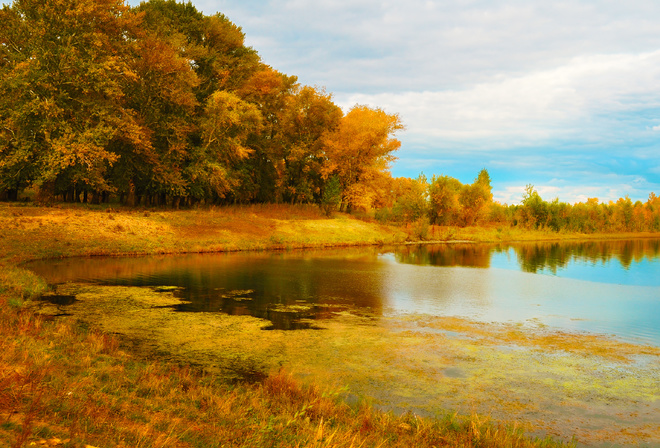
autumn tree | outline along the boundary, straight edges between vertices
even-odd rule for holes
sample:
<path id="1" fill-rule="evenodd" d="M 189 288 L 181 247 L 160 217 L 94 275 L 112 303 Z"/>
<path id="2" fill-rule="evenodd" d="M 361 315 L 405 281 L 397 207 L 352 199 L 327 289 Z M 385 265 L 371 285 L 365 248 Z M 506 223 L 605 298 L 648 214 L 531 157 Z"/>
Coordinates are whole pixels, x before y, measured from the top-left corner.
<path id="1" fill-rule="evenodd" d="M 342 110 L 332 102 L 331 95 L 320 89 L 307 86 L 300 87 L 296 86 L 287 101 L 279 123 L 281 129 L 280 142 L 280 154 L 283 170 L 282 174 L 283 178 L 281 183 L 284 187 L 283 199 L 292 202 L 318 202 L 320 197 L 324 182 L 322 175 L 322 170 L 326 161 L 323 138 L 325 134 L 333 132 L 338 126 L 342 116 Z"/>
<path id="2" fill-rule="evenodd" d="M 111 143 L 119 139 L 127 141 L 136 146 L 144 145 L 146 134 L 133 112 L 126 106 L 125 85 L 136 78 L 127 58 L 139 20 L 120 0 L 78 0 L 54 1 L 17 0 L 5 13 L 17 29 L 12 35 L 16 37 L 9 48 L 11 64 L 4 64 L 0 90 L 3 130 L 1 172 L 30 172 L 25 182 L 33 182 L 47 189 L 79 185 L 97 191 L 112 189 L 105 176 L 106 171 L 119 157 L 110 148 Z"/>
<path id="3" fill-rule="evenodd" d="M 441 225 L 454 225 L 458 223 L 461 215 L 459 196 L 463 186 L 457 179 L 447 176 L 438 176 L 434 175 L 429 186 L 429 215 L 431 223 Z"/>
<path id="4" fill-rule="evenodd" d="M 262 121 L 262 117 L 257 107 L 242 100 L 234 94 L 226 91 L 217 91 L 208 98 L 203 116 L 200 122 L 200 127 L 202 134 L 202 144 L 194 151 L 192 162 L 188 169 L 188 176 L 191 180 L 192 186 L 192 195 L 198 197 L 223 198 L 237 186 L 239 179 L 235 174 L 239 162 L 249 157 L 254 151 L 248 147 L 247 143 L 251 135 L 260 132 Z"/>
<path id="5" fill-rule="evenodd" d="M 147 29 L 136 43 L 135 58 L 132 62 L 137 78 L 127 89 L 128 103 L 149 131 L 149 145 L 145 148 L 138 148 L 124 144 L 117 148 L 121 157 L 113 169 L 111 178 L 120 192 L 132 197 L 131 202 L 139 202 L 140 196 L 161 198 L 155 202 L 163 205 L 165 196 L 180 197 L 188 195 L 189 181 L 185 174 L 190 152 L 194 145 L 190 138 L 198 129 L 198 118 L 196 112 L 198 105 L 194 90 L 198 84 L 198 79 L 184 54 L 179 51 L 177 41 L 169 41 Z"/>
<path id="6" fill-rule="evenodd" d="M 199 104 L 204 104 L 207 98 L 217 90 L 238 91 L 252 75 L 261 68 L 262 64 L 256 50 L 245 45 L 245 36 L 241 28 L 232 22 L 224 15 L 220 13 L 208 16 L 198 11 L 190 1 L 180 3 L 174 0 L 150 0 L 141 4 L 135 9 L 144 14 L 144 24 L 163 39 L 175 44 L 182 57 L 188 60 L 191 67 L 199 78 L 199 84 L 195 90 Z"/>
<path id="7" fill-rule="evenodd" d="M 472 185 L 463 185 L 459 193 L 458 201 L 461 207 L 461 220 L 463 225 L 474 225 L 475 223 L 484 221 L 488 214 L 488 209 L 492 201 L 492 195 L 490 181 L 490 177 L 486 169 L 482 169 Z"/>
<path id="8" fill-rule="evenodd" d="M 364 106 L 356 105 L 342 118 L 336 130 L 326 134 L 323 139 L 326 156 L 328 160 L 323 171 L 325 177 L 335 174 L 339 177 L 342 189 L 342 208 L 349 210 L 356 207 L 369 208 L 374 200 L 374 192 L 373 183 L 380 173 L 389 170 L 390 163 L 396 158 L 392 153 L 400 148 L 400 141 L 393 137 L 396 132 L 404 129 L 398 114 L 388 114 L 381 109 Z"/>
<path id="9" fill-rule="evenodd" d="M 260 70 L 256 71 L 237 92 L 241 98 L 255 105 L 259 110 L 263 119 L 263 128 L 260 134 L 251 139 L 250 145 L 254 152 L 251 157 L 243 162 L 240 171 L 240 175 L 243 180 L 239 188 L 235 192 L 242 201 L 275 202 L 282 202 L 286 184 L 286 165 L 284 161 L 284 152 L 285 139 L 280 125 L 291 98 L 298 86 L 296 77 L 283 74 L 267 66 L 262 66 Z"/>
<path id="10" fill-rule="evenodd" d="M 646 205 L 649 215 L 649 230 L 654 232 L 660 231 L 660 197 L 656 196 L 652 191 L 649 195 Z"/>
<path id="11" fill-rule="evenodd" d="M 410 223 L 427 216 L 429 207 L 428 198 L 428 192 L 429 184 L 426 176 L 422 173 L 416 179 L 406 178 L 397 178 L 392 181 L 395 199 L 391 209 L 391 216 L 390 220 L 400 222 Z"/>

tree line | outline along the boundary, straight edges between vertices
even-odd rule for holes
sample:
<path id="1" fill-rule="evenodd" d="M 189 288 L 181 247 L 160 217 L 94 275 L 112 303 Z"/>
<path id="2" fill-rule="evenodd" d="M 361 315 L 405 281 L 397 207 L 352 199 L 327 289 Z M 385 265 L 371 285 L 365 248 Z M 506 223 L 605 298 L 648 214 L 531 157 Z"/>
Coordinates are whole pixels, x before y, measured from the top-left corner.
<path id="1" fill-rule="evenodd" d="M 131 205 L 187 207 L 198 203 L 215 204 L 287 202 L 320 204 L 326 211 L 360 209 L 376 210 L 377 219 L 387 222 L 464 226 L 493 224 L 579 232 L 660 230 L 660 200 L 652 193 L 646 203 L 625 198 L 606 204 L 594 199 L 576 204 L 542 200 L 532 185 L 527 187 L 520 205 L 506 206 L 493 201 L 489 172 L 482 170 L 471 185 L 448 176 L 392 178 L 388 168 L 401 144 L 394 135 L 404 127 L 398 115 L 358 104 L 345 113 L 332 100 L 332 95 L 321 88 L 302 85 L 296 79 L 263 63 L 255 49 L 246 46 L 243 31 L 222 14 L 204 15 L 191 4 L 170 0 L 151 0 L 131 8 L 121 0 L 17 0 L 0 11 L 0 199 L 16 200 L 25 188 L 38 189 L 39 200 L 98 203 L 112 200 Z"/>
<path id="2" fill-rule="evenodd" d="M 629 197 L 621 198 L 616 201 L 601 202 L 596 198 L 590 198 L 586 201 L 573 204 L 561 202 L 557 198 L 551 201 L 543 200 L 533 185 L 527 185 L 521 199 L 521 203 L 514 205 L 501 204 L 493 200 L 491 181 L 487 169 L 482 169 L 472 184 L 465 184 L 449 176 L 433 176 L 430 181 L 422 174 L 417 179 L 399 178 L 393 179 L 390 194 L 376 213 L 376 218 L 383 222 L 428 224 L 446 226 L 507 226 L 527 229 L 576 232 L 583 233 L 608 232 L 660 232 L 660 198 L 651 192 L 646 202 L 638 201 L 633 202 Z"/>
<path id="3" fill-rule="evenodd" d="M 388 167 L 401 143 L 393 135 L 404 127 L 398 115 L 358 104 L 345 114 L 322 88 L 301 85 L 295 76 L 288 76 L 263 63 L 255 50 L 245 45 L 243 31 L 222 14 L 204 15 L 191 4 L 167 0 L 149 0 L 132 9 L 121 0 L 17 0 L 0 10 L 0 196 L 12 200 L 24 189 L 37 187 L 41 199 L 99 203 L 112 197 L 133 205 L 179 205 L 266 202 L 316 203 L 345 209 L 373 205 L 381 179 L 389 176 Z"/>

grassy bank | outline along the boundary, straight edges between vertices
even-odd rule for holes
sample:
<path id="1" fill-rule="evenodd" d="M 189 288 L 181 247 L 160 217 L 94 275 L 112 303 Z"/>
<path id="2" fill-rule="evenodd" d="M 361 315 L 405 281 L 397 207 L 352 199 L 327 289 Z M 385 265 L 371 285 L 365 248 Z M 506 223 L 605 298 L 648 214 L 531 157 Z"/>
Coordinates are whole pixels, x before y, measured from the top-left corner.
<path id="1" fill-rule="evenodd" d="M 500 425 L 480 415 L 464 417 L 452 415 L 440 420 L 386 414 L 363 405 L 351 407 L 339 401 L 337 392 L 300 384 L 285 373 L 277 372 L 257 384 L 227 384 L 210 375 L 182 366 L 145 359 L 123 348 L 121 340 L 65 318 L 50 319 L 34 315 L 20 303 L 41 295 L 48 287 L 42 279 L 17 265 L 31 259 L 88 255 L 110 255 L 277 249 L 398 243 L 414 239 L 412 228 L 395 229 L 341 215 L 329 220 L 313 207 L 259 206 L 180 211 L 73 207 L 49 208 L 0 205 L 0 362 L 0 446 L 16 447 L 25 446 L 169 446 L 354 446 L 558 446 L 553 441 L 533 441 L 523 436 L 522 425 Z M 525 233 L 509 229 L 473 229 L 431 228 L 427 238 L 441 240 L 503 241 L 538 239 L 573 239 L 580 235 Z"/>
<path id="2" fill-rule="evenodd" d="M 275 373 L 258 384 L 226 384 L 190 368 L 141 359 L 123 351 L 115 338 L 77 325 L 64 319 L 45 321 L 27 311 L 9 307 L 3 299 L 0 308 L 0 446 L 16 447 L 27 446 L 34 442 L 38 446 L 158 447 L 271 446 L 365 447 L 372 446 L 505 446 L 509 447 L 556 446 L 552 441 L 533 442 L 523 437 L 520 427 L 498 425 L 481 416 L 461 417 L 453 415 L 441 420 L 419 419 L 412 415 L 398 417 L 365 407 L 350 407 L 340 402 L 333 391 L 302 385 L 284 373 Z"/>
<path id="3" fill-rule="evenodd" d="M 0 240 L 5 259 L 16 263 L 31 259 L 95 255 L 145 254 L 307 248 L 369 244 L 386 244 L 405 240 L 406 236 L 403 231 L 364 222 L 346 215 L 339 215 L 333 219 L 326 218 L 316 206 L 258 206 L 215 208 L 186 211 L 77 206 L 44 208 L 0 205 L 0 226 L 3 230 Z"/>
<path id="4" fill-rule="evenodd" d="M 41 207 L 0 204 L 0 247 L 2 251 L 0 260 L 17 264 L 28 260 L 78 256 L 240 251 L 335 247 L 363 245 L 384 245 L 415 241 L 463 241 L 486 242 L 543 241 L 653 237 L 657 234 L 585 234 L 502 227 L 452 227 L 430 226 L 422 231 L 414 224 L 397 227 L 380 225 L 375 222 L 341 214 L 328 219 L 316 206 L 260 205 L 184 210 L 117 208 L 107 206 L 65 205 L 53 207 Z"/>

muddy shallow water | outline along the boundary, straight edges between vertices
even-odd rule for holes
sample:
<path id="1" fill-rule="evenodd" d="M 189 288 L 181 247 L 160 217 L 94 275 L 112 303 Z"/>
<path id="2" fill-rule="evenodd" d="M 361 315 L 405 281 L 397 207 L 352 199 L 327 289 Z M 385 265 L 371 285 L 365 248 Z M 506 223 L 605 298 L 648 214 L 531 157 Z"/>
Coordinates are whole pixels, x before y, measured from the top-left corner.
<path id="1" fill-rule="evenodd" d="M 660 446 L 660 344 L 656 335 L 660 286 L 652 284 L 658 259 L 657 245 L 647 242 L 618 247 L 594 246 L 568 249 L 551 245 L 550 249 L 569 256 L 562 262 L 533 246 L 515 247 L 479 246 L 385 250 L 332 251 L 320 253 L 249 254 L 64 261 L 33 267 L 56 285 L 52 300 L 41 305 L 44 313 L 69 314 L 120 335 L 150 355 L 198 365 L 229 378 L 255 378 L 283 367 L 303 379 L 344 387 L 347 400 L 365 399 L 384 409 L 436 417 L 450 411 L 487 413 L 498 419 L 525 421 L 531 435 L 554 435 L 569 441 L 574 436 L 580 444 L 603 446 Z M 607 282 L 575 278 L 575 265 L 609 271 Z"/>

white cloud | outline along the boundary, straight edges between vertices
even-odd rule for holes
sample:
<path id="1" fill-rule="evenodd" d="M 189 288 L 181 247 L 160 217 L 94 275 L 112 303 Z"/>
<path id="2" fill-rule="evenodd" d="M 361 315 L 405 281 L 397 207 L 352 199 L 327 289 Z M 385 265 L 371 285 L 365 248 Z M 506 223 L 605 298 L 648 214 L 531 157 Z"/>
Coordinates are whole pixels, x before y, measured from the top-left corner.
<path id="1" fill-rule="evenodd" d="M 207 12 L 222 11 L 244 28 L 250 43 L 264 36 L 271 36 L 279 45 L 257 48 L 269 63 L 288 73 L 299 75 L 305 83 L 318 84 L 326 80 L 329 91 L 376 92 L 386 91 L 454 89 L 463 85 L 483 82 L 500 73 L 517 74 L 560 66 L 580 55 L 618 53 L 642 53 L 660 47 L 660 35 L 656 32 L 660 15 L 660 3 L 650 0 L 632 0 L 621 2 L 582 0 L 545 2 L 512 0 L 442 1 L 409 0 L 405 2 L 389 0 L 299 0 L 293 1 L 221 0 L 197 3 Z"/>
<path id="2" fill-rule="evenodd" d="M 430 139 L 445 139 L 450 141 L 490 139 L 494 146 L 519 146 L 570 135 L 584 134 L 592 126 L 600 127 L 595 116 L 634 111 L 638 108 L 660 107 L 660 51 L 641 54 L 598 55 L 576 58 L 561 67 L 510 77 L 501 75 L 489 82 L 466 87 L 462 90 L 367 94 L 340 94 L 335 97 L 345 109 L 356 103 L 383 107 L 388 111 L 400 113 L 409 133 L 423 135 Z"/>

